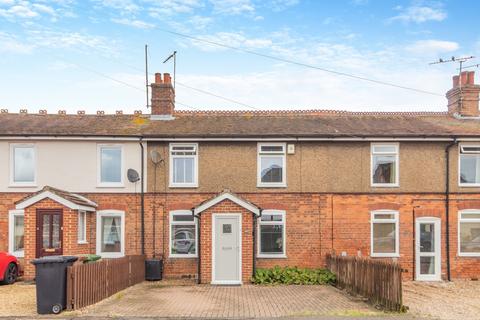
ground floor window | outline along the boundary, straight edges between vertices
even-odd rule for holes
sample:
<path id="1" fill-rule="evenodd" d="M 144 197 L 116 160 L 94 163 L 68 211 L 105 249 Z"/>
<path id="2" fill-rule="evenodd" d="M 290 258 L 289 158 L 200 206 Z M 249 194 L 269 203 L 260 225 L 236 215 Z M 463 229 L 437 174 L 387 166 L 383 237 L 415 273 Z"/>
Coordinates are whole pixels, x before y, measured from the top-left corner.
<path id="1" fill-rule="evenodd" d="M 78 243 L 86 243 L 86 211 L 84 211 L 80 210 L 78 213 L 78 222 L 77 226 L 78 230 L 78 240 L 77 238 Z"/>
<path id="2" fill-rule="evenodd" d="M 266 258 L 285 257 L 286 252 L 285 247 L 286 240 L 285 233 L 285 211 L 275 210 L 263 210 L 261 218 L 259 219 L 258 226 L 259 241 L 258 246 L 258 257 L 268 257 Z"/>
<path id="3" fill-rule="evenodd" d="M 20 257 L 24 257 L 24 210 L 11 210 L 9 213 L 9 252 L 13 255 Z"/>
<path id="4" fill-rule="evenodd" d="M 459 251 L 459 255 L 464 256 L 480 256 L 480 210 L 464 210 L 459 212 Z"/>
<path id="5" fill-rule="evenodd" d="M 197 222 L 190 210 L 177 210 L 170 212 L 170 257 L 197 257 Z"/>
<path id="6" fill-rule="evenodd" d="M 379 210 L 371 212 L 371 257 L 395 257 L 399 256 L 399 225 L 398 212 L 390 210 Z"/>
<path id="7" fill-rule="evenodd" d="M 97 254 L 103 257 L 112 257 L 112 258 L 124 256 L 124 248 L 125 244 L 124 233 L 124 228 L 125 224 L 123 211 L 115 210 L 104 210 L 100 211 L 97 211 Z"/>

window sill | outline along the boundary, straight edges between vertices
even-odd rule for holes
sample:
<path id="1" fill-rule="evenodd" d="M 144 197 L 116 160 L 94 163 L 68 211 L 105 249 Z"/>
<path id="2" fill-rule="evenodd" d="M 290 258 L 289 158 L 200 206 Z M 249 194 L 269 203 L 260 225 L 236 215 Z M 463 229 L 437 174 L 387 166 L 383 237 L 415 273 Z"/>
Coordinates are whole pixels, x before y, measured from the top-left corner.
<path id="1" fill-rule="evenodd" d="M 259 254 L 255 257 L 257 258 L 266 259 L 285 259 L 288 257 L 284 254 L 277 254 L 279 255 L 271 254 Z"/>
<path id="2" fill-rule="evenodd" d="M 98 255 L 102 258 L 122 258 L 126 256 L 122 253 L 118 253 L 114 254 L 110 253 L 111 254 L 107 253 L 98 253 L 97 251 L 97 255 Z"/>
<path id="3" fill-rule="evenodd" d="M 122 182 L 122 184 L 110 184 L 104 183 L 106 184 L 101 183 L 103 184 L 99 184 L 98 183 L 97 188 L 125 188 L 125 186 Z"/>
<path id="4" fill-rule="evenodd" d="M 480 253 L 458 253 L 458 257 L 465 257 L 476 258 L 480 258 Z"/>
<path id="5" fill-rule="evenodd" d="M 288 186 L 285 184 L 257 184 L 257 188 L 285 188 Z"/>
<path id="6" fill-rule="evenodd" d="M 81 245 L 85 244 L 88 244 L 88 241 L 78 241 L 77 244 L 83 244 Z"/>
<path id="7" fill-rule="evenodd" d="M 37 186 L 37 184 L 24 184 L 12 183 L 7 187 L 14 188 L 36 188 Z"/>
<path id="8" fill-rule="evenodd" d="M 375 254 L 372 253 L 370 256 L 370 257 L 375 258 L 399 258 L 400 256 L 400 254 L 383 254 L 379 253 Z"/>
<path id="9" fill-rule="evenodd" d="M 398 188 L 400 187 L 399 184 L 371 184 L 371 187 L 374 188 Z"/>
<path id="10" fill-rule="evenodd" d="M 464 188 L 480 188 L 480 184 L 459 184 L 459 187 Z"/>
<path id="11" fill-rule="evenodd" d="M 170 183 L 169 188 L 198 188 L 198 184 L 171 184 Z"/>
<path id="12" fill-rule="evenodd" d="M 17 258 L 24 258 L 24 252 L 22 251 L 19 251 L 15 252 L 11 252 L 9 253 Z"/>
<path id="13" fill-rule="evenodd" d="M 180 259 L 197 258 L 198 258 L 198 255 L 187 255 L 175 254 L 171 254 L 170 253 L 169 258 Z"/>

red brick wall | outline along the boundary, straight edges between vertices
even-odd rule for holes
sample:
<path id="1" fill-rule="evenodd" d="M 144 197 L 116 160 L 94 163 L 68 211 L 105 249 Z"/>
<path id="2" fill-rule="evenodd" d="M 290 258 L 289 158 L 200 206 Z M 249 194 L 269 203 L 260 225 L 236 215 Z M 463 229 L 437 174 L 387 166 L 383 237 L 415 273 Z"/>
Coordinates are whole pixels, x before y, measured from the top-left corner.
<path id="1" fill-rule="evenodd" d="M 442 276 L 446 278 L 446 251 L 445 246 L 446 232 L 444 195 L 440 194 L 424 194 L 370 195 L 364 194 L 352 195 L 277 193 L 249 193 L 239 195 L 265 209 L 280 209 L 286 211 L 286 232 L 287 236 L 286 251 L 287 258 L 279 259 L 257 259 L 257 267 L 264 268 L 276 265 L 286 265 L 304 267 L 320 267 L 324 265 L 324 255 L 330 252 L 341 254 L 370 256 L 370 211 L 380 209 L 394 209 L 400 211 L 400 255 L 398 259 L 406 271 L 403 278 L 413 279 L 414 269 L 414 260 L 413 233 L 414 223 L 413 212 L 415 207 L 415 216 L 433 216 L 442 218 Z M 148 256 L 152 257 L 154 238 L 153 207 L 156 213 L 155 234 L 156 256 L 165 258 L 165 277 L 195 276 L 197 272 L 197 258 L 177 259 L 168 257 L 169 236 L 168 212 L 181 209 L 188 210 L 215 195 L 186 193 L 184 194 L 171 194 L 167 197 L 163 194 L 147 194 L 145 201 L 145 231 L 146 237 L 145 248 Z M 115 209 L 125 211 L 126 228 L 125 254 L 141 254 L 141 240 L 140 200 L 139 195 L 129 194 L 85 194 L 91 199 L 99 204 L 99 209 Z M 480 270 L 480 257 L 458 257 L 457 230 L 458 225 L 457 210 L 480 208 L 480 198 L 474 194 L 451 195 L 450 216 L 450 241 L 451 273 L 453 279 L 478 277 Z M 249 280 L 251 273 L 252 242 L 245 232 L 251 232 L 251 213 L 229 202 L 221 203 L 202 213 L 202 280 L 207 283 L 211 276 L 207 249 L 211 250 L 211 226 L 208 222 L 212 212 L 224 212 L 228 211 L 243 212 L 243 242 L 244 281 Z M 76 245 L 77 233 L 77 213 L 64 208 L 64 254 L 77 254 L 87 252 L 95 252 L 96 236 L 95 214 L 89 214 L 87 236 L 89 245 Z M 8 210 L 15 209 L 14 202 L 23 198 L 27 194 L 11 193 L 1 193 L 0 198 L 0 250 L 8 250 Z M 63 206 L 48 200 L 44 200 L 26 210 L 25 225 L 25 244 L 33 249 L 26 249 L 26 261 L 34 257 L 35 226 L 33 210 L 40 207 L 48 207 L 59 208 Z M 71 234 L 71 239 L 65 239 L 66 234 Z"/>

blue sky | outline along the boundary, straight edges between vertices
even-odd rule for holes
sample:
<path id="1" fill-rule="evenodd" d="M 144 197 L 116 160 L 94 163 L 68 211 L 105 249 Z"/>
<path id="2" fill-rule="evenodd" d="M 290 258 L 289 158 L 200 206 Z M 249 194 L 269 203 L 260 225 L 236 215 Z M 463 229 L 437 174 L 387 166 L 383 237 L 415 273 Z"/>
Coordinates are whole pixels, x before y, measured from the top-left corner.
<path id="1" fill-rule="evenodd" d="M 343 1 L 285 0 L 41 0 L 0 0 L 0 106 L 14 112 L 26 107 L 32 113 L 44 108 L 51 112 L 65 108 L 70 114 L 83 109 L 90 113 L 100 110 L 108 112 L 142 110 L 146 113 L 144 87 L 144 44 L 148 43 L 150 50 L 150 72 L 172 72 L 172 65 L 161 63 L 174 49 L 178 52 L 177 77 L 177 109 L 244 109 L 248 107 L 196 91 L 184 86 L 196 88 L 260 109 L 299 109 L 310 108 L 360 110 L 431 110 L 442 111 L 446 109 L 443 95 L 451 86 L 451 75 L 456 72 L 456 64 L 432 65 L 427 64 L 442 57 L 473 55 L 480 56 L 480 40 L 478 18 L 480 3 L 476 1 L 399 1 L 349 0 Z M 179 36 L 165 31 L 171 31 L 243 49 L 332 70 L 428 91 L 438 95 L 427 94 L 375 84 L 236 51 Z M 478 58 L 469 64 L 480 63 Z"/>

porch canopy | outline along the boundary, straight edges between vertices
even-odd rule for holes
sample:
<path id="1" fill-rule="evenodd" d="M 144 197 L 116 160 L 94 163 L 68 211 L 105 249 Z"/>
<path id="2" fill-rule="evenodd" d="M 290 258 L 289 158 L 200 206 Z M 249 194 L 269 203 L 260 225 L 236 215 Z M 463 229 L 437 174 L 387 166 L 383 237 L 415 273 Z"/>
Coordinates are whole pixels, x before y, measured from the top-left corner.
<path id="1" fill-rule="evenodd" d="M 226 189 L 214 197 L 199 204 L 197 207 L 193 208 L 193 213 L 196 215 L 223 201 L 228 199 L 233 202 L 260 217 L 261 212 L 261 208 L 252 203 L 233 193 L 230 190 Z"/>
<path id="2" fill-rule="evenodd" d="M 73 193 L 55 188 L 50 186 L 44 186 L 41 190 L 26 197 L 16 202 L 15 201 L 16 209 L 22 210 L 44 199 L 48 198 L 61 204 L 73 210 L 81 210 L 85 211 L 94 212 L 98 205 L 94 202 L 78 194 Z"/>

